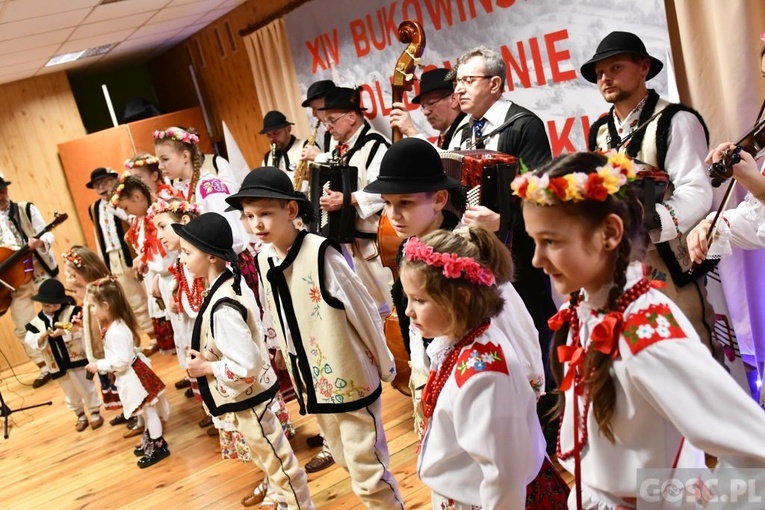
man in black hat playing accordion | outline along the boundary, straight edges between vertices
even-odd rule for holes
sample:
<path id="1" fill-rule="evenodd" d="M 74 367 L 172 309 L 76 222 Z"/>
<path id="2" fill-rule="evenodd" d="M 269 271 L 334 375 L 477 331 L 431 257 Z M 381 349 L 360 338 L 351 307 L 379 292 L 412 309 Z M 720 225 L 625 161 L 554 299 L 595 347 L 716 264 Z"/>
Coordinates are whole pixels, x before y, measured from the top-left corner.
<path id="1" fill-rule="evenodd" d="M 714 313 L 706 298 L 706 291 L 700 270 L 691 276 L 687 272 L 691 264 L 684 241 L 685 234 L 705 216 L 712 204 L 712 190 L 704 161 L 708 147 L 708 131 L 700 115 L 689 107 L 664 101 L 653 89 L 647 89 L 646 82 L 656 76 L 663 67 L 662 62 L 647 53 L 644 43 L 637 35 L 627 32 L 612 32 L 601 41 L 593 57 L 581 67 L 581 74 L 587 80 L 597 85 L 605 100 L 613 105 L 609 113 L 593 124 L 588 137 L 588 149 L 604 151 L 615 148 L 668 174 L 671 183 L 663 201 L 657 202 L 653 211 L 646 211 L 646 218 L 652 243 L 644 259 L 651 272 L 651 278 L 665 282 L 664 292 L 678 305 L 693 324 L 698 334 L 718 361 L 722 362 L 722 350 L 712 335 Z"/>

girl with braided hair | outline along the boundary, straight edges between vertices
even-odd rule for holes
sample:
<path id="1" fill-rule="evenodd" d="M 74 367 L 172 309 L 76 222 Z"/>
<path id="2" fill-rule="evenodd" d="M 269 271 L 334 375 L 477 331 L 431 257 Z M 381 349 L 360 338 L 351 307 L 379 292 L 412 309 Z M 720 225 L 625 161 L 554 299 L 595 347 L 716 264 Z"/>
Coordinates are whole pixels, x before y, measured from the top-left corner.
<path id="1" fill-rule="evenodd" d="M 158 167 L 173 184 L 176 189 L 180 190 L 185 200 L 199 205 L 202 213 L 215 212 L 224 216 L 234 232 L 233 250 L 238 254 L 245 249 L 249 238 L 241 223 L 238 211 L 227 211 L 228 205 L 224 200 L 232 193 L 237 192 L 239 183 L 235 182 L 234 174 L 228 162 L 219 156 L 202 154 L 198 146 L 200 139 L 196 131 L 192 128 L 170 127 L 164 130 L 154 131 L 155 155 L 159 161 Z"/>
<path id="2" fill-rule="evenodd" d="M 643 207 L 630 183 L 637 180 L 630 158 L 616 154 L 575 153 L 557 158 L 537 171 L 524 173 L 511 184 L 515 194 L 523 199 L 525 227 L 536 244 L 533 264 L 548 273 L 557 291 L 570 297 L 549 323 L 555 334 L 552 363 L 560 389 L 557 411 L 562 414 L 556 454 L 562 466 L 575 475 L 576 489 L 570 494 L 570 508 L 599 509 L 635 508 L 639 496 L 637 480 L 640 469 L 665 469 L 705 467 L 703 451 L 717 457 L 719 467 L 765 467 L 765 444 L 761 439 L 765 416 L 757 406 L 710 355 L 690 322 L 676 305 L 644 277 L 643 257 L 648 241 L 643 225 Z"/>

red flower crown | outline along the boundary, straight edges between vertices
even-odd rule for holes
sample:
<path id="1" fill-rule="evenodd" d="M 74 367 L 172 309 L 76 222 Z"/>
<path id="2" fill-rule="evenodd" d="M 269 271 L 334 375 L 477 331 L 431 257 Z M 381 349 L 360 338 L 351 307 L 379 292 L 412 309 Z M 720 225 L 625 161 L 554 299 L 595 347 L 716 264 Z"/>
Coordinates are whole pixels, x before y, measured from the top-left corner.
<path id="1" fill-rule="evenodd" d="M 403 248 L 403 253 L 408 261 L 421 261 L 430 266 L 443 268 L 442 274 L 447 278 L 455 279 L 463 277 L 472 283 L 489 286 L 495 284 L 495 277 L 492 272 L 478 263 L 471 257 L 460 257 L 454 253 L 443 253 L 434 251 L 433 247 L 423 243 L 414 235 L 408 239 Z"/>

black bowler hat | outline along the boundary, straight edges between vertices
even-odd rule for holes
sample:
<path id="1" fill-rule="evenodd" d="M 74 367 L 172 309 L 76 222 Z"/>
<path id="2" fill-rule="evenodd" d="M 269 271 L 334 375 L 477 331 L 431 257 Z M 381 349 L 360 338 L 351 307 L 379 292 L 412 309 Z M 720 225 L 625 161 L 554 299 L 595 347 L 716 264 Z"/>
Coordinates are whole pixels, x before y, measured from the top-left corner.
<path id="1" fill-rule="evenodd" d="M 331 80 L 321 80 L 311 84 L 308 88 L 306 95 L 306 99 L 301 103 L 301 107 L 308 107 L 310 102 L 315 99 L 321 98 L 326 96 L 328 92 L 336 87 L 335 83 Z"/>
<path id="2" fill-rule="evenodd" d="M 453 84 L 451 80 L 447 80 L 446 77 L 450 70 L 443 68 L 439 68 L 425 72 L 421 76 L 420 81 L 419 94 L 412 99 L 412 103 L 416 104 L 420 104 L 421 97 L 427 93 L 437 90 L 441 90 L 453 92 Z"/>
<path id="3" fill-rule="evenodd" d="M 339 110 L 357 110 L 366 111 L 367 109 L 360 106 L 360 91 L 357 89 L 342 87 L 336 87 L 328 91 L 325 97 L 325 106 L 319 110 L 330 110 L 334 109 Z"/>
<path id="4" fill-rule="evenodd" d="M 302 201 L 309 202 L 304 194 L 295 192 L 292 181 L 287 174 L 283 171 L 274 167 L 260 167 L 249 172 L 245 177 L 237 193 L 229 196 L 224 200 L 236 210 L 243 210 L 239 199 L 246 198 L 265 198 Z"/>
<path id="5" fill-rule="evenodd" d="M 647 53 L 645 46 L 641 39 L 635 34 L 627 32 L 616 31 L 610 33 L 600 42 L 594 55 L 591 59 L 581 66 L 580 71 L 583 77 L 588 81 L 593 83 L 597 83 L 597 77 L 595 71 L 595 64 L 600 61 L 622 53 L 633 53 L 650 60 L 650 68 L 646 80 L 649 80 L 657 75 L 663 69 L 663 63 L 659 60 Z"/>
<path id="6" fill-rule="evenodd" d="M 263 134 L 277 130 L 294 124 L 288 121 L 283 113 L 276 111 L 270 111 L 264 116 L 263 123 L 263 129 L 258 133 Z"/>
<path id="7" fill-rule="evenodd" d="M 89 189 L 94 189 L 96 181 L 109 177 L 118 177 L 118 173 L 111 168 L 107 168 L 99 167 L 91 172 L 90 181 L 85 185 Z"/>
<path id="8" fill-rule="evenodd" d="M 237 256 L 233 249 L 233 235 L 231 227 L 225 217 L 215 212 L 207 212 L 193 219 L 187 224 L 173 223 L 172 227 L 175 233 L 198 249 L 206 253 L 236 264 Z"/>
<path id="9" fill-rule="evenodd" d="M 442 162 L 437 150 L 427 141 L 417 138 L 405 138 L 393 144 L 388 150 L 383 157 L 378 178 L 364 188 L 364 192 L 383 194 L 401 194 L 429 192 L 460 187 L 460 182 L 446 175 L 444 171 Z"/>
<path id="10" fill-rule="evenodd" d="M 10 185 L 11 183 L 10 181 L 6 181 L 3 176 L 0 175 L 0 190 L 4 189 Z"/>
<path id="11" fill-rule="evenodd" d="M 73 300 L 71 297 L 66 294 L 64 286 L 58 279 L 50 278 L 44 281 L 39 287 L 37 294 L 31 297 L 32 300 L 47 304 L 71 304 Z"/>

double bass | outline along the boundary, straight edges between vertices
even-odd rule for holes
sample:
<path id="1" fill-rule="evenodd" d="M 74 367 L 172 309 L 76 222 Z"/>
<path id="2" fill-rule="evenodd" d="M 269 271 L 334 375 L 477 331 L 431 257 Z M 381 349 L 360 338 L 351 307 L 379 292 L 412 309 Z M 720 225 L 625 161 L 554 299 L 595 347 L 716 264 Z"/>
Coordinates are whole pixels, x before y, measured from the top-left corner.
<path id="1" fill-rule="evenodd" d="M 404 92 L 413 90 L 414 70 L 418 64 L 424 50 L 426 41 L 423 29 L 417 22 L 410 20 L 405 20 L 398 26 L 398 35 L 399 41 L 408 45 L 396 62 L 392 84 L 392 94 L 393 102 L 403 102 Z M 409 382 L 411 371 L 409 364 L 409 355 L 404 345 L 397 313 L 394 307 L 391 313 L 384 321 L 384 331 L 388 347 L 394 358 L 397 374 L 391 385 L 401 393 L 411 397 Z M 380 254 L 383 265 L 391 270 L 395 281 L 398 277 L 398 269 L 396 261 L 396 256 L 402 240 L 396 233 L 386 215 L 383 212 L 378 225 L 378 241 Z M 392 134 L 393 142 L 399 141 L 403 136 L 399 128 L 394 127 Z"/>
<path id="2" fill-rule="evenodd" d="M 0 247 L 0 316 L 4 315 L 10 307 L 13 299 L 12 294 L 17 289 L 29 283 L 33 277 L 33 261 L 34 254 L 28 244 L 16 250 L 6 247 Z M 53 221 L 33 237 L 37 239 L 68 219 L 67 213 L 60 214 L 56 213 Z"/>

